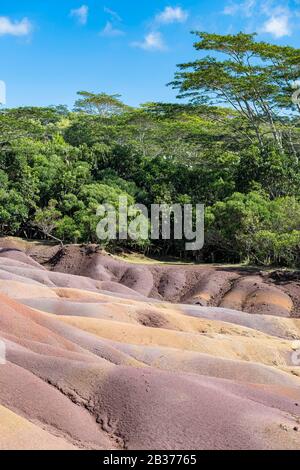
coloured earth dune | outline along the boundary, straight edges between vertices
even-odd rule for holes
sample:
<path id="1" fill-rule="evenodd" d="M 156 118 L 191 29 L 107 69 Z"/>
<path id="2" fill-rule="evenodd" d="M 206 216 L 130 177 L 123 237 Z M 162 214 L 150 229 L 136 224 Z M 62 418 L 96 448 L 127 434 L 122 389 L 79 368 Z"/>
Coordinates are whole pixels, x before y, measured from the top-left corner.
<path id="1" fill-rule="evenodd" d="M 167 450 L 300 449 L 300 361 L 295 361 L 295 352 L 300 344 L 300 281 L 296 272 L 261 272 L 257 269 L 194 265 L 177 265 L 154 263 L 132 263 L 109 255 L 96 246 L 58 246 L 26 242 L 16 239 L 1 239 L 0 244 L 0 341 L 5 347 L 5 358 L 0 365 L 0 450 L 87 449 L 121 450 L 152 449 Z"/>

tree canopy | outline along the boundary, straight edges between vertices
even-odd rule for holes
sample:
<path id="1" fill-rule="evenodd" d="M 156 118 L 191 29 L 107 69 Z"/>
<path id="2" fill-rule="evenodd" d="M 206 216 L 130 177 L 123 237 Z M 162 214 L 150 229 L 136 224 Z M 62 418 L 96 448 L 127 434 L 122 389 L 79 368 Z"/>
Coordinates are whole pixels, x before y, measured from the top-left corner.
<path id="1" fill-rule="evenodd" d="M 241 33 L 227 36 L 197 32 L 195 47 L 200 59 L 180 65 L 172 84 L 184 101 L 173 103 L 146 103 L 134 109 L 123 103 L 120 96 L 80 91 L 73 112 L 64 106 L 39 108 L 33 107 L 0 110 L 0 229 L 2 235 L 16 235 L 31 238 L 45 238 L 78 243 L 97 242 L 96 228 L 98 221 L 97 206 L 105 202 L 116 205 L 120 195 L 126 196 L 130 204 L 143 203 L 148 207 L 153 203 L 203 203 L 206 207 L 206 224 L 205 245 L 200 255 L 204 261 L 235 262 L 245 261 L 261 265 L 278 264 L 288 266 L 299 266 L 300 182 L 299 153 L 300 134 L 299 104 L 291 99 L 299 73 L 300 50 L 255 41 L 255 35 Z M 142 240 L 113 241 L 107 248 L 128 248 L 154 254 L 199 257 L 199 253 L 184 253 L 184 240 L 159 240 L 146 242 Z"/>

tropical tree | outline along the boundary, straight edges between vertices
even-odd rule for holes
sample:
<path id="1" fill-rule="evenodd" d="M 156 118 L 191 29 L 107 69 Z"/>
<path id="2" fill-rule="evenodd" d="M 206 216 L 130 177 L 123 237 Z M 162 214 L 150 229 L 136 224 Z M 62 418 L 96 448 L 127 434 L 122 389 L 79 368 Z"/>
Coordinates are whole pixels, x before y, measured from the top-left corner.
<path id="1" fill-rule="evenodd" d="M 261 152 L 266 153 L 266 139 L 271 136 L 278 150 L 284 154 L 284 145 L 283 141 L 284 127 L 287 123 L 283 118 L 282 113 L 293 108 L 290 91 L 296 78 L 300 76 L 300 71 L 296 64 L 300 54 L 300 50 L 289 47 L 274 46 L 263 42 L 255 42 L 255 34 L 220 35 L 201 32 L 195 32 L 199 39 L 194 45 L 196 51 L 210 51 L 214 54 L 203 57 L 192 62 L 181 64 L 171 85 L 180 91 L 179 97 L 188 97 L 195 103 L 208 103 L 212 105 L 230 105 L 238 114 L 241 121 L 240 130 L 252 144 L 257 140 Z M 291 146 L 293 141 L 289 138 L 288 142 Z"/>
<path id="2" fill-rule="evenodd" d="M 79 112 L 83 112 L 89 114 L 96 114 L 102 117 L 106 118 L 123 112 L 126 107 L 123 102 L 119 99 L 120 95 L 116 94 L 114 95 L 110 95 L 102 92 L 102 93 L 97 94 L 85 91 L 80 91 L 77 93 L 80 97 L 75 103 L 74 111 Z"/>
<path id="3" fill-rule="evenodd" d="M 62 246 L 63 245 L 62 241 L 53 235 L 53 231 L 57 228 L 58 222 L 61 218 L 62 214 L 56 208 L 58 202 L 54 200 L 50 200 L 48 206 L 44 208 L 37 210 L 35 216 L 34 220 L 32 221 L 32 225 L 38 229 L 41 233 L 47 237 L 59 242 Z"/>

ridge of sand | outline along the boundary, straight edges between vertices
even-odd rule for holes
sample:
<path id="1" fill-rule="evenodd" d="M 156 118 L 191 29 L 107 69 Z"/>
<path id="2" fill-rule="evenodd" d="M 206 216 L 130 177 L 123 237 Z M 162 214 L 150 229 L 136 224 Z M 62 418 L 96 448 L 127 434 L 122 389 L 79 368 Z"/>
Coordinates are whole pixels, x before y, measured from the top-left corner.
<path id="1" fill-rule="evenodd" d="M 66 247 L 62 253 L 60 247 L 26 243 L 8 238 L 0 251 L 0 340 L 5 346 L 5 364 L 0 364 L 0 449 L 159 449 L 163 450 L 222 449 L 300 449 L 300 364 L 293 364 L 292 355 L 300 338 L 300 319 L 292 317 L 298 304 L 296 280 L 274 275 L 273 281 L 257 273 L 211 267 L 148 265 L 135 265 L 112 258 L 95 247 Z"/>

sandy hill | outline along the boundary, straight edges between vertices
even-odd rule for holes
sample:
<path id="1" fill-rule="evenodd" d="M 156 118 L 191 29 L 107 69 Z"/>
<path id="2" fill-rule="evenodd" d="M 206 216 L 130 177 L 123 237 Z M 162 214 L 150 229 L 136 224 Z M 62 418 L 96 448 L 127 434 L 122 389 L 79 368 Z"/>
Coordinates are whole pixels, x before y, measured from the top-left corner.
<path id="1" fill-rule="evenodd" d="M 300 321 L 298 307 L 300 288 L 296 275 L 264 274 L 257 271 L 217 267 L 132 264 L 107 255 L 94 246 L 87 247 L 71 246 L 65 248 L 25 243 L 15 240 L 2 240 L 0 252 L 0 341 L 5 344 L 6 360 L 0 367 L 0 449 L 300 449 L 300 365 L 294 364 L 293 353 L 300 338 Z"/>

